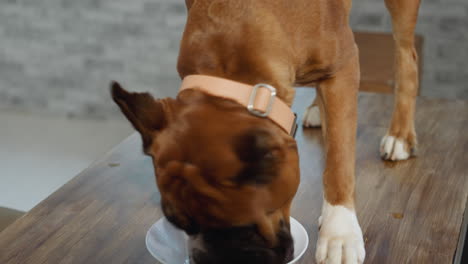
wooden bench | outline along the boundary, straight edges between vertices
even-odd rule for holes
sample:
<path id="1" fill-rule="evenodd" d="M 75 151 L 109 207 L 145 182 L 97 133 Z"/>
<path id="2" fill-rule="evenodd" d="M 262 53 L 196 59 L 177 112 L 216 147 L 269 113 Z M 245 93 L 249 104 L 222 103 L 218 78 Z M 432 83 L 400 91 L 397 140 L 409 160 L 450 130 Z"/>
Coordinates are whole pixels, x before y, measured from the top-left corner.
<path id="1" fill-rule="evenodd" d="M 394 78 L 394 58 L 394 43 L 392 35 L 388 33 L 383 33 L 355 32 L 355 40 L 359 48 L 361 71 L 361 79 L 360 90 L 363 91 L 383 93 L 392 93 L 395 81 Z M 423 42 L 423 38 L 420 36 L 416 36 L 415 41 L 415 47 L 419 57 L 419 74 L 421 79 L 423 68 L 422 58 Z"/>
<path id="2" fill-rule="evenodd" d="M 457 248 L 462 240 L 463 216 L 467 205 L 468 187 L 468 101 L 455 101 L 419 98 L 416 116 L 416 124 L 420 144 L 417 158 L 397 163 L 383 161 L 379 158 L 378 147 L 381 136 L 385 133 L 392 108 L 392 97 L 387 95 L 362 93 L 359 98 L 359 116 L 357 142 L 357 212 L 365 237 L 367 255 L 366 262 L 371 264 L 420 263 L 448 264 L 459 260 L 460 252 Z M 157 263 L 145 248 L 145 235 L 150 226 L 162 216 L 159 193 L 156 188 L 151 159 L 142 154 L 140 137 L 134 134 L 65 185 L 0 234 L 0 264 L 26 263 L 100 263 Z M 292 215 L 304 225 L 308 232 L 311 243 L 301 263 L 313 263 L 315 247 L 318 231 L 317 220 L 320 214 L 322 199 L 323 144 L 320 129 L 299 129 L 297 136 L 301 160 L 301 184 L 293 204 Z M 314 89 L 300 88 L 294 108 L 300 115 L 313 97 Z"/>

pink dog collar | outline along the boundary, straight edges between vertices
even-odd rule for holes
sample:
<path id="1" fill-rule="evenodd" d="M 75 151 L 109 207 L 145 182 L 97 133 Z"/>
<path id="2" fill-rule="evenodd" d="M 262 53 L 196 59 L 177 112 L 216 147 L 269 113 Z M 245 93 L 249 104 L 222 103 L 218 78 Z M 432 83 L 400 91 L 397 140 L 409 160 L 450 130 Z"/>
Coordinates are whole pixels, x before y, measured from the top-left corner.
<path id="1" fill-rule="evenodd" d="M 252 114 L 259 117 L 267 117 L 278 125 L 289 134 L 294 137 L 297 127 L 295 113 L 280 99 L 276 97 L 276 89 L 268 84 L 258 84 L 254 86 L 226 79 L 204 75 L 189 75 L 184 78 L 181 86 L 180 91 L 193 88 L 199 89 L 212 95 L 234 100 L 242 105 L 247 107 L 248 111 Z"/>

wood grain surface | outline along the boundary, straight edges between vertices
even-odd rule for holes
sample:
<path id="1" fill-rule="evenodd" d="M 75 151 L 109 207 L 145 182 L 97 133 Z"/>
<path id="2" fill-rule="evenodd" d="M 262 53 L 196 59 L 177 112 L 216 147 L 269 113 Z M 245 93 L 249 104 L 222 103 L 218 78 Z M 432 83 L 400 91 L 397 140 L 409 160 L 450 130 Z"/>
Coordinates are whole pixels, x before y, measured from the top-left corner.
<path id="1" fill-rule="evenodd" d="M 416 121 L 420 144 L 417 158 L 398 163 L 384 162 L 379 158 L 378 147 L 381 136 L 385 133 L 392 109 L 392 97 L 388 95 L 361 93 L 359 100 L 359 117 L 357 153 L 357 204 L 358 216 L 364 233 L 367 253 L 366 263 L 390 264 L 401 263 L 452 263 L 455 256 L 468 195 L 468 102 L 425 99 L 419 97 Z M 134 134 L 6 229 L 0 235 L 0 264 L 107 263 L 157 263 L 145 248 L 145 235 L 150 226 L 162 216 L 159 204 L 160 198 L 155 185 L 151 160 L 142 154 L 139 135 Z M 293 205 L 292 215 L 304 225 L 310 237 L 309 247 L 301 263 L 314 263 L 315 244 L 317 237 L 317 220 L 320 214 L 322 199 L 323 144 L 320 129 L 299 129 L 297 136 L 301 160 L 301 184 Z M 300 115 L 313 97 L 315 89 L 299 89 L 295 109 Z"/>
<path id="2" fill-rule="evenodd" d="M 25 212 L 18 211 L 13 209 L 9 208 L 0 207 L 0 232 L 12 223 L 17 219 L 21 217 Z"/>

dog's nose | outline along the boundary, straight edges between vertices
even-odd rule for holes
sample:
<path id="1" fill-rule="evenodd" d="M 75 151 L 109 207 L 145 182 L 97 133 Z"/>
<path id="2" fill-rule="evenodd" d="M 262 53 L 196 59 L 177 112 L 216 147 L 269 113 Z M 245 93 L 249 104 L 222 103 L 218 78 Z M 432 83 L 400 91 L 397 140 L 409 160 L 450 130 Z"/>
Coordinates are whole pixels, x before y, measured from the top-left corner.
<path id="1" fill-rule="evenodd" d="M 288 227 L 284 224 L 278 233 L 278 243 L 273 247 L 269 247 L 267 242 L 259 233 L 256 226 L 233 227 L 213 230 L 204 230 L 196 236 L 191 236 L 193 245 L 190 247 L 191 263 L 200 264 L 212 263 L 235 264 L 241 263 L 244 264 L 284 264 L 293 259 L 293 255 L 294 249 L 292 237 Z"/>

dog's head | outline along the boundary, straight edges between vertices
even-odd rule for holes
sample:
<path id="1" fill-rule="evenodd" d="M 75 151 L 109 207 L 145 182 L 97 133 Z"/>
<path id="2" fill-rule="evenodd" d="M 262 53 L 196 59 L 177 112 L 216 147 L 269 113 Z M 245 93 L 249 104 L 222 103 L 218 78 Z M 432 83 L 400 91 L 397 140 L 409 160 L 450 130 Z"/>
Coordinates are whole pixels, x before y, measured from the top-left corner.
<path id="1" fill-rule="evenodd" d="M 289 224 L 289 209 L 299 184 L 299 171 L 296 141 L 269 119 L 253 116 L 242 106 L 233 101 L 212 96 L 195 89 L 184 90 L 175 99 L 154 99 L 149 93 L 130 93 L 121 88 L 119 84 L 113 82 L 111 92 L 114 100 L 131 123 L 142 136 L 144 153 L 152 157 L 163 211 L 168 220 L 191 236 L 193 244 L 191 255 L 194 263 L 286 263 L 292 256 L 293 247 Z"/>

